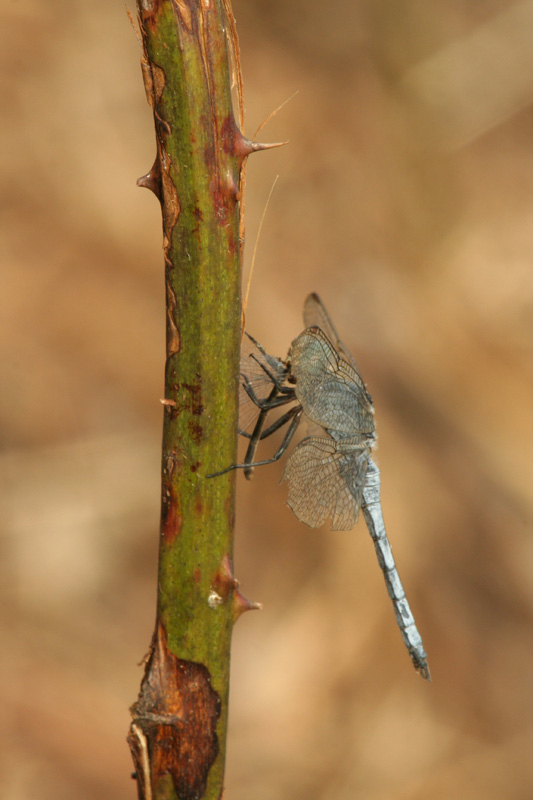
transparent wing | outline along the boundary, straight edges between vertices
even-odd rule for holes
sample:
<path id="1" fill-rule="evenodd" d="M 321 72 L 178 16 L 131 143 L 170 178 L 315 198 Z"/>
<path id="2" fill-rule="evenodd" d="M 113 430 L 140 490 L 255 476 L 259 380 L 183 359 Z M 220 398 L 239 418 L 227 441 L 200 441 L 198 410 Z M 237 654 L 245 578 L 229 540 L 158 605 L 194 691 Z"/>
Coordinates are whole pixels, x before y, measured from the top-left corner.
<path id="1" fill-rule="evenodd" d="M 331 517 L 333 530 L 350 530 L 357 520 L 362 501 L 364 484 L 369 456 L 369 449 L 363 445 L 348 441 L 339 443 L 330 438 L 312 437 L 303 440 L 293 451 L 285 467 L 281 481 L 288 481 L 288 504 L 301 521 L 313 528 L 319 527 L 327 518 Z"/>
<path id="2" fill-rule="evenodd" d="M 318 326 L 323 332 L 337 351 L 355 370 L 364 386 L 358 367 L 352 355 L 342 342 L 334 325 L 326 309 L 317 293 L 311 293 L 307 297 L 304 303 L 303 318 L 306 327 Z"/>
<path id="3" fill-rule="evenodd" d="M 274 384 L 268 373 L 275 376 L 280 383 L 284 382 L 286 375 L 286 366 L 281 360 L 267 354 L 255 340 L 247 335 L 243 339 L 241 350 L 240 370 L 242 376 L 246 376 L 255 395 L 261 400 L 266 399 L 272 391 Z M 243 380 L 241 376 L 239 393 L 239 429 L 249 432 L 254 426 L 260 410 L 250 397 L 243 387 Z"/>
<path id="4" fill-rule="evenodd" d="M 291 373 L 295 380 L 295 393 L 303 408 L 305 414 L 316 423 L 327 429 L 336 439 L 357 436 L 373 436 L 375 429 L 371 400 L 357 371 L 338 354 L 320 327 L 312 327 L 307 329 L 294 340 L 291 346 L 288 359 L 290 363 Z"/>

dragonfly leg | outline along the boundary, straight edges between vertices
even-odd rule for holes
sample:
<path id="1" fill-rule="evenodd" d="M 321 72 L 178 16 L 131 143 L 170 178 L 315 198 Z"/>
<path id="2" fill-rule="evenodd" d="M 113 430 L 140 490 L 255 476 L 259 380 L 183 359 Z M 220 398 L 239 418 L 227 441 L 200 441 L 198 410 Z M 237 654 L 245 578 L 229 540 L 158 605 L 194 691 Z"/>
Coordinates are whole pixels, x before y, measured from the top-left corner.
<path id="1" fill-rule="evenodd" d="M 256 361 L 280 392 L 283 393 L 289 389 L 289 387 L 284 387 L 283 382 L 290 371 L 288 365 L 279 359 L 268 354 L 256 339 L 247 332 L 246 335 L 256 347 L 264 358 L 264 362 L 260 360 L 251 352 L 250 357 Z"/>
<path id="2" fill-rule="evenodd" d="M 286 424 L 296 411 L 299 406 L 296 406 L 287 412 L 281 417 L 273 423 L 265 430 L 260 433 L 259 440 L 261 441 L 267 438 L 285 424 Z M 253 435 L 241 429 L 238 429 L 238 434 L 248 439 L 251 439 Z"/>
<path id="3" fill-rule="evenodd" d="M 250 480 L 253 474 L 253 468 L 252 464 L 256 449 L 259 441 L 265 439 L 291 420 L 297 412 L 300 407 L 294 406 L 266 429 L 265 432 L 261 430 L 269 410 L 262 410 L 258 419 L 248 446 L 244 461 L 245 464 L 250 464 L 244 470 L 245 477 Z"/>
<path id="4" fill-rule="evenodd" d="M 250 441 L 246 452 L 245 463 L 251 463 L 253 459 L 258 442 L 261 437 L 263 427 L 266 417 L 270 410 L 270 408 L 263 407 L 260 411 L 250 438 Z M 267 402 L 272 402 L 276 397 L 277 393 L 277 389 L 274 385 L 267 399 Z M 244 474 L 247 479 L 251 479 L 253 472 L 253 467 L 247 467 Z M 244 376 L 243 376 L 246 381 L 249 380 Z M 252 390 L 250 385 L 250 390 Z"/>
<path id="5" fill-rule="evenodd" d="M 235 464 L 218 472 L 205 476 L 211 478 L 224 474 L 235 469 L 243 469 L 266 465 L 276 462 L 284 455 L 291 441 L 298 426 L 303 409 L 297 406 L 291 424 L 288 429 L 280 446 L 272 458 L 260 461 L 249 463 Z"/>
<path id="6" fill-rule="evenodd" d="M 247 376 L 241 373 L 241 376 L 243 380 L 242 385 L 244 389 L 254 404 L 260 409 L 269 410 L 290 402 L 295 398 L 295 390 L 289 387 L 284 387 L 285 391 L 280 396 L 278 395 L 279 389 L 275 384 L 270 394 L 266 399 L 262 399 L 257 396 Z"/>

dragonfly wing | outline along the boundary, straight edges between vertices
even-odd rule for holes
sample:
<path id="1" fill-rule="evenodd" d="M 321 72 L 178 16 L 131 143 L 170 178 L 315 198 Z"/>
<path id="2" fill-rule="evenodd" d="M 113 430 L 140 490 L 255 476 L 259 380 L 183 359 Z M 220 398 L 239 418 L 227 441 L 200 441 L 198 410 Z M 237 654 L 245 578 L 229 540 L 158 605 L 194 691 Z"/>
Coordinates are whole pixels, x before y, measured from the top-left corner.
<path id="1" fill-rule="evenodd" d="M 318 294 L 314 293 L 310 293 L 307 297 L 304 303 L 303 317 L 305 327 L 318 326 L 332 343 L 337 346 L 341 343 L 338 333 L 327 311 Z"/>
<path id="2" fill-rule="evenodd" d="M 369 454 L 368 448 L 364 445 L 352 443 L 338 443 L 328 437 L 311 437 L 303 440 L 292 453 L 285 467 L 281 481 L 288 481 L 288 504 L 301 521 L 313 528 L 317 528 L 328 518 L 332 518 L 332 529 L 337 530 L 350 530 L 356 523 L 361 505 Z"/>
<path id="3" fill-rule="evenodd" d="M 339 353 L 352 367 L 360 377 L 360 373 L 357 365 L 353 357 L 341 340 L 330 316 L 317 293 L 311 293 L 307 297 L 304 303 L 303 318 L 306 327 L 317 326 L 320 328 Z"/>
<path id="4" fill-rule="evenodd" d="M 252 390 L 259 400 L 266 400 L 273 388 L 274 384 L 267 372 L 271 372 L 281 384 L 285 381 L 286 373 L 286 366 L 281 360 L 267 354 L 254 339 L 246 335 L 243 339 L 241 350 L 240 368 L 241 376 L 239 392 L 239 429 L 249 432 L 253 429 L 259 413 L 259 409 L 244 388 L 244 381 L 242 376 L 246 376 Z"/>
<path id="5" fill-rule="evenodd" d="M 331 431 L 335 431 L 341 434 L 340 438 L 352 437 L 356 435 L 373 436 L 375 431 L 372 403 L 359 374 L 336 351 L 331 343 L 321 329 L 315 326 L 307 329 L 292 342 L 288 357 L 292 375 L 295 380 L 295 393 L 303 408 L 305 414 L 314 422 Z"/>

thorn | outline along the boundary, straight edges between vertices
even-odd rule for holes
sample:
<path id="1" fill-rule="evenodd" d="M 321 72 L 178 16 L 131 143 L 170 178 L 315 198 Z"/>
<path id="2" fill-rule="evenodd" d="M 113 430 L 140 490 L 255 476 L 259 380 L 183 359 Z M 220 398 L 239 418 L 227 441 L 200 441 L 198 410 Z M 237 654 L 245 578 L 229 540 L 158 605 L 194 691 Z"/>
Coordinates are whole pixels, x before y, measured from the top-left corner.
<path id="1" fill-rule="evenodd" d="M 164 405 L 165 406 L 171 407 L 175 407 L 176 405 L 176 401 L 172 399 L 162 398 L 160 398 L 160 403 Z"/>
<path id="2" fill-rule="evenodd" d="M 154 163 L 149 172 L 137 179 L 136 183 L 138 187 L 146 188 L 152 191 L 162 203 L 162 185 L 160 164 L 158 155 L 156 157 Z"/>
<path id="3" fill-rule="evenodd" d="M 252 152 L 256 152 L 275 148 L 283 146 L 288 144 L 289 140 L 273 143 L 267 143 L 251 142 Z"/>
<path id="4" fill-rule="evenodd" d="M 252 142 L 244 136 L 237 130 L 235 137 L 235 154 L 243 159 L 254 152 L 276 148 L 288 144 L 288 139 L 287 141 L 272 143 L 266 143 Z"/>
<path id="5" fill-rule="evenodd" d="M 252 610 L 262 610 L 263 606 L 260 602 L 250 601 L 246 598 L 237 590 L 235 590 L 233 598 L 233 613 L 234 623 L 244 612 Z"/>
<path id="6" fill-rule="evenodd" d="M 208 604 L 211 608 L 215 608 L 230 598 L 230 593 L 233 592 L 232 602 L 234 623 L 245 611 L 254 610 L 260 610 L 263 604 L 247 600 L 239 591 L 239 582 L 234 578 L 233 574 L 231 561 L 227 553 L 225 554 L 216 575 L 211 587 L 211 591 L 208 600 Z"/>

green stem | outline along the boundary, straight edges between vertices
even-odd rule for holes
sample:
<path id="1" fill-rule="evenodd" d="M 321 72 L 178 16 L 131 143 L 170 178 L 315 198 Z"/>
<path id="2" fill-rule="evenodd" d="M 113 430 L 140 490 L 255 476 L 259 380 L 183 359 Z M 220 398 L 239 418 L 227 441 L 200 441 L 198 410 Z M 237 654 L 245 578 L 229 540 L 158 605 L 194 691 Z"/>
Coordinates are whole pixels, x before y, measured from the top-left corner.
<path id="1" fill-rule="evenodd" d="M 222 0 L 137 0 L 144 50 L 143 69 L 148 98 L 153 108 L 158 153 L 152 170 L 138 182 L 154 191 L 162 203 L 167 317 L 167 346 L 162 465 L 162 505 L 156 626 L 138 701 L 132 709 L 133 721 L 129 736 L 141 798 L 217 799 L 222 795 L 228 706 L 230 642 L 234 618 L 250 606 L 236 590 L 232 572 L 235 474 L 208 479 L 204 476 L 235 462 L 241 310 L 240 297 L 239 181 L 244 158 L 256 148 L 240 134 L 233 117 L 226 37 L 227 20 Z"/>

